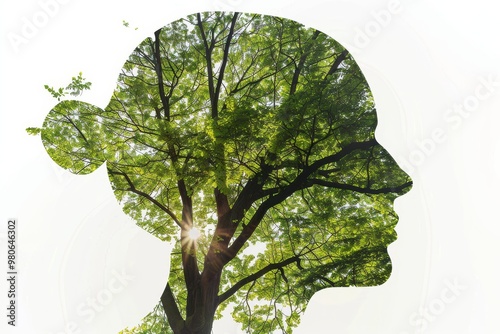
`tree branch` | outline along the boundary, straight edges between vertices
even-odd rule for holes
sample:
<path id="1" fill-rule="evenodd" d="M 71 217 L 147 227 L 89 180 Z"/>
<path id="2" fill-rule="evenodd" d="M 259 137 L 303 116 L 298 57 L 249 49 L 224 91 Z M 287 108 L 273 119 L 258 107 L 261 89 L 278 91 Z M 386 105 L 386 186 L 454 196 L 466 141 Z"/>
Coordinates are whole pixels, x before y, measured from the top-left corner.
<path id="1" fill-rule="evenodd" d="M 205 52 L 205 57 L 207 64 L 207 69 L 208 85 L 210 98 L 212 106 L 212 114 L 213 116 L 214 108 L 215 95 L 214 86 L 214 82 L 212 65 L 212 61 L 211 54 L 213 50 L 213 42 L 209 45 L 201 19 L 200 13 L 197 13 L 197 25 L 200 31 L 201 36 L 204 44 Z"/>
<path id="2" fill-rule="evenodd" d="M 311 184 L 321 185 L 322 186 L 346 190 L 350 190 L 356 192 L 367 194 L 397 193 L 401 192 L 405 189 L 412 186 L 413 183 L 410 181 L 403 184 L 399 186 L 381 188 L 377 189 L 365 188 L 352 185 L 329 181 L 318 179 L 310 179 Z"/>
<path id="3" fill-rule="evenodd" d="M 298 83 L 300 74 L 307 58 L 311 50 L 311 46 L 309 46 L 301 56 L 298 64 L 295 69 L 294 73 L 290 87 L 290 95 L 292 95 L 295 93 Z M 320 33 L 320 31 L 316 30 L 313 35 L 311 39 L 311 41 L 312 41 L 316 40 Z"/>
<path id="4" fill-rule="evenodd" d="M 271 166 L 261 162 L 261 171 L 256 174 L 251 178 L 247 182 L 239 194 L 233 205 L 231 215 L 231 222 L 235 222 L 230 237 L 233 236 L 238 224 L 244 216 L 244 212 L 250 208 L 254 201 L 258 199 L 274 193 L 276 192 L 271 191 L 263 191 L 262 188 L 269 176 L 271 171 Z"/>
<path id="5" fill-rule="evenodd" d="M 353 142 L 346 145 L 338 152 L 332 155 L 325 157 L 321 159 L 317 160 L 304 170 L 310 170 L 312 169 L 311 173 L 315 171 L 321 167 L 327 164 L 339 161 L 342 158 L 356 150 L 370 149 L 372 146 L 379 145 L 375 138 L 373 138 L 363 142 Z"/>
<path id="6" fill-rule="evenodd" d="M 163 71 L 161 62 L 160 47 L 160 38 L 161 28 L 155 32 L 154 51 L 155 58 L 156 62 L 155 67 L 158 79 L 158 85 L 160 98 L 162 102 L 167 121 L 171 120 L 170 119 L 170 111 L 169 100 L 165 93 L 163 79 Z"/>
<path id="7" fill-rule="evenodd" d="M 324 79 L 325 79 L 330 75 L 334 73 L 339 67 L 342 62 L 347 56 L 348 53 L 350 53 L 346 50 L 343 50 L 340 55 L 336 58 L 329 71 L 326 75 Z"/>
<path id="8" fill-rule="evenodd" d="M 336 287 L 336 284 L 332 281 L 326 277 L 324 276 L 318 276 L 318 278 L 324 281 L 330 285 L 332 287 Z"/>
<path id="9" fill-rule="evenodd" d="M 217 81 L 217 85 L 215 89 L 214 96 L 214 100 L 212 103 L 212 117 L 215 118 L 218 116 L 218 103 L 220 91 L 222 84 L 226 65 L 228 60 L 229 54 L 229 50 L 231 41 L 234 34 L 234 29 L 239 12 L 235 12 L 232 19 L 227 39 L 225 44 L 223 57 L 221 66 L 219 72 L 219 76 Z"/>
<path id="10" fill-rule="evenodd" d="M 270 264 L 251 275 L 248 276 L 236 283 L 229 289 L 225 292 L 219 295 L 219 304 L 222 303 L 233 295 L 241 288 L 245 285 L 254 281 L 255 281 L 269 272 L 273 270 L 282 270 L 286 266 L 290 264 L 295 263 L 299 260 L 299 256 L 294 256 L 278 263 Z"/>
<path id="11" fill-rule="evenodd" d="M 338 161 L 354 151 L 362 149 L 368 149 L 378 144 L 375 139 L 371 139 L 363 142 L 355 142 L 348 144 L 336 153 L 318 160 L 308 166 L 304 167 L 303 171 L 288 185 L 282 188 L 280 192 L 267 198 L 258 208 L 255 213 L 250 219 L 248 224 L 244 227 L 240 234 L 234 241 L 230 247 L 223 254 L 223 265 L 232 260 L 244 245 L 254 232 L 269 209 L 284 201 L 296 191 L 313 186 L 308 180 L 309 176 L 315 172 L 324 165 Z"/>
<path id="12" fill-rule="evenodd" d="M 162 294 L 160 299 L 168 321 L 170 326 L 173 330 L 175 334 L 181 334 L 184 327 L 184 320 L 180 312 L 168 282 Z"/>
<path id="13" fill-rule="evenodd" d="M 88 140 L 87 139 L 83 133 L 78 127 L 72 120 L 69 116 L 63 115 L 63 117 L 67 119 L 69 121 L 82 137 L 87 144 L 88 144 Z"/>
<path id="14" fill-rule="evenodd" d="M 150 195 L 144 192 L 137 189 L 130 178 L 126 173 L 114 171 L 109 168 L 108 169 L 108 173 L 112 174 L 113 175 L 120 175 L 124 177 L 129 185 L 130 188 L 128 190 L 138 195 L 143 197 L 148 200 L 152 203 L 157 206 L 163 211 L 168 214 L 179 227 L 183 228 L 183 224 L 181 223 L 173 212 Z"/>

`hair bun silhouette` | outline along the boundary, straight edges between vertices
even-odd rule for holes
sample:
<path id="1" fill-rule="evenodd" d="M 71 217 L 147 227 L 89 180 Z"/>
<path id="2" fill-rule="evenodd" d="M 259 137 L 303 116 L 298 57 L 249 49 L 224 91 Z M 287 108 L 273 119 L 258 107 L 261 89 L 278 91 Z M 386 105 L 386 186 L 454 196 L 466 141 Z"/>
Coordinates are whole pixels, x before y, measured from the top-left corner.
<path id="1" fill-rule="evenodd" d="M 105 149 L 106 145 L 101 122 L 98 115 L 103 115 L 102 109 L 90 104 L 73 100 L 59 102 L 51 111 L 46 118 L 43 126 L 42 135 L 42 139 L 47 152 L 56 163 L 75 174 L 87 174 L 92 172 L 104 163 L 105 159 Z"/>

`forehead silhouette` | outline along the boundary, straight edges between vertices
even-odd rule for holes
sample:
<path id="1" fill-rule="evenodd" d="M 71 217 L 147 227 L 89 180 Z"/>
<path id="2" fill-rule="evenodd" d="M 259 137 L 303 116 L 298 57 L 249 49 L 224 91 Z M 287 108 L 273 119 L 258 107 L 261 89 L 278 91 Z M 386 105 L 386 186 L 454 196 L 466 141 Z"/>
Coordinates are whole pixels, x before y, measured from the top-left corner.
<path id="1" fill-rule="evenodd" d="M 215 315 L 232 302 L 234 319 L 242 323 L 245 330 L 257 333 L 269 333 L 279 328 L 288 333 L 297 325 L 308 301 L 316 291 L 326 287 L 380 285 L 390 276 L 391 264 L 386 248 L 396 237 L 394 230 L 397 218 L 392 209 L 393 200 L 410 189 L 411 181 L 374 137 L 376 110 L 368 84 L 349 52 L 333 39 L 319 31 L 284 18 L 252 14 L 212 12 L 190 15 L 158 30 L 134 49 L 119 74 L 117 86 L 104 109 L 79 101 L 61 101 L 47 116 L 42 132 L 42 139 L 47 151 L 57 163 L 77 174 L 87 174 L 105 163 L 113 189 L 125 212 L 134 218 L 138 225 L 164 241 L 175 237 L 178 242 L 172 257 L 170 277 L 163 292 L 159 292 L 160 305 L 144 321 L 144 326 L 156 319 L 164 326 L 151 332 L 210 333 Z"/>

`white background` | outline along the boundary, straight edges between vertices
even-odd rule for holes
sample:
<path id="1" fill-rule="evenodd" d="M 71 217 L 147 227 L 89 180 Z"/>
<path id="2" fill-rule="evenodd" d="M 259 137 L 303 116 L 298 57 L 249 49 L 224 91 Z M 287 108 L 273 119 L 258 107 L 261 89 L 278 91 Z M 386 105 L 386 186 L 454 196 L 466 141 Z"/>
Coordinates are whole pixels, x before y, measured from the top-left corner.
<path id="1" fill-rule="evenodd" d="M 500 57 L 498 8 L 490 1 L 373 0 L 367 1 L 285 0 L 135 1 L 28 0 L 2 2 L 0 6 L 1 42 L 0 139 L 1 149 L 0 218 L 1 222 L 0 268 L 6 268 L 6 221 L 13 217 L 18 218 L 18 307 L 16 328 L 6 325 L 7 281 L 0 279 L 1 332 L 54 334 L 67 333 L 116 333 L 125 326 L 137 324 L 157 301 L 168 275 L 169 248 L 138 228 L 121 211 L 110 188 L 104 168 L 88 176 L 74 176 L 57 167 L 46 154 L 39 138 L 27 135 L 24 128 L 40 126 L 55 101 L 43 88 L 44 84 L 63 86 L 80 71 L 94 85 L 80 99 L 105 108 L 120 69 L 133 47 L 160 27 L 180 17 L 202 10 L 234 10 L 284 16 L 322 30 L 339 41 L 350 50 L 366 75 L 374 93 L 379 115 L 378 139 L 414 179 L 414 189 L 395 203 L 399 215 L 398 240 L 389 247 L 394 269 L 390 281 L 379 287 L 324 290 L 313 297 L 296 333 L 498 333 L 497 315 L 500 310 L 500 288 L 498 283 L 499 231 L 500 141 L 498 135 L 500 96 Z M 223 320 L 214 327 L 215 334 L 238 333 L 238 326 Z M 462 115 L 453 112 L 461 106 L 464 111 Z M 123 27 L 122 20 L 130 22 L 130 28 Z"/>

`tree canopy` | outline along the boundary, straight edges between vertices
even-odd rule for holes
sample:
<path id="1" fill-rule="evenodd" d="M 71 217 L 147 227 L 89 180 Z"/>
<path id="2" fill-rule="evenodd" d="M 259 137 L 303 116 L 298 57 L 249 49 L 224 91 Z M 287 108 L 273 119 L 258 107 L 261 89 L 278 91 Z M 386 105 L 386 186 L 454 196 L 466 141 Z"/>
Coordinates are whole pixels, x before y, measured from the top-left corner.
<path id="1" fill-rule="evenodd" d="M 105 163 L 113 189 L 124 210 L 138 225 L 162 240 L 177 240 L 171 259 L 171 272 L 157 308 L 139 325 L 121 333 L 210 333 L 213 321 L 230 304 L 233 316 L 248 333 L 292 332 L 312 295 L 322 288 L 331 287 L 379 285 L 387 280 L 392 269 L 386 246 L 396 239 L 394 228 L 398 218 L 393 209 L 393 200 L 410 189 L 411 181 L 373 136 L 377 121 L 374 101 L 365 78 L 347 50 L 324 33 L 284 18 L 253 14 L 207 12 L 192 15 L 169 24 L 156 32 L 135 48 L 124 65 L 109 103 L 104 109 L 76 100 L 62 100 L 48 114 L 42 129 L 42 139 L 48 153 L 59 164 L 77 174 L 90 173 Z M 90 87 L 80 76 L 65 90 L 73 93 Z M 46 87 L 56 98 L 63 98 L 65 91 Z"/>

